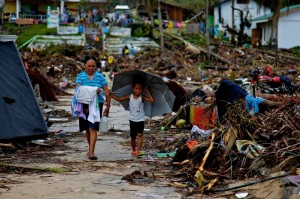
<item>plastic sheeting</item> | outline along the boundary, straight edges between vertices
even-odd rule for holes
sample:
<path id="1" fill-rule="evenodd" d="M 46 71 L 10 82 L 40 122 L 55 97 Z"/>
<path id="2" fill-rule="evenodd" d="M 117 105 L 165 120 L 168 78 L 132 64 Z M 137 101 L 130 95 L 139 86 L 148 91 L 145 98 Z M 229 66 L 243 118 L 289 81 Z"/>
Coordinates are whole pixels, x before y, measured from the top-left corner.
<path id="1" fill-rule="evenodd" d="M 47 137 L 48 133 L 48 130 L 34 93 L 30 80 L 25 69 L 21 58 L 14 42 L 0 42 L 0 142 L 3 142 L 15 140 L 20 140 L 24 141 L 28 139 L 34 139 Z"/>

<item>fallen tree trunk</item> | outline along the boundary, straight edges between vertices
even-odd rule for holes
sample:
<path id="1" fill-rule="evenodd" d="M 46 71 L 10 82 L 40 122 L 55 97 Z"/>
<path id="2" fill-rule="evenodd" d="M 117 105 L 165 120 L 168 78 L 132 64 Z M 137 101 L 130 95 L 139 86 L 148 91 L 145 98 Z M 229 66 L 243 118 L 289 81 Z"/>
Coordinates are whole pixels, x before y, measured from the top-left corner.
<path id="1" fill-rule="evenodd" d="M 199 54 L 201 52 L 206 54 L 208 53 L 207 50 L 204 49 L 198 46 L 196 46 L 187 41 L 182 38 L 172 34 L 168 33 L 164 31 L 164 35 L 165 34 L 181 41 L 185 44 L 187 50 L 190 52 L 194 54 Z M 215 53 L 211 52 L 210 51 L 210 55 L 221 61 L 230 65 L 235 65 L 234 63 Z"/>

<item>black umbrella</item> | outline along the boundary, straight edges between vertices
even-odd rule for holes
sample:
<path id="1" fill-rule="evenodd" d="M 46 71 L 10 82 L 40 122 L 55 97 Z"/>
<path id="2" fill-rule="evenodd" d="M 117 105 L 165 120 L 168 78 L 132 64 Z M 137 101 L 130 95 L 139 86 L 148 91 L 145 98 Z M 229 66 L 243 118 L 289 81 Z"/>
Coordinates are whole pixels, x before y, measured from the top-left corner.
<path id="1" fill-rule="evenodd" d="M 170 90 L 167 85 L 163 80 L 163 79 L 158 76 L 145 72 L 138 70 L 131 70 L 133 71 L 128 71 L 115 75 L 113 83 L 112 92 L 114 95 L 119 97 L 132 94 L 133 93 L 132 88 L 132 83 L 137 82 L 148 88 L 151 92 L 152 96 L 154 99 L 154 103 L 145 102 L 145 115 L 148 117 L 152 117 L 160 115 L 167 113 L 172 112 L 172 109 L 175 98 L 174 94 Z M 129 100 L 120 102 L 126 110 L 129 110 Z"/>

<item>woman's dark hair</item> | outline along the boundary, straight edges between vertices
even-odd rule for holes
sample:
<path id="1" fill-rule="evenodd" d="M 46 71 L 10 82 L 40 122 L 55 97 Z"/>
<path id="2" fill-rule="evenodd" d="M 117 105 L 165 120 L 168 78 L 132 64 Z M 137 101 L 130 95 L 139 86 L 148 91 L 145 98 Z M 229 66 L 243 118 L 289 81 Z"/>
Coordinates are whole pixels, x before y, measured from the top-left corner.
<path id="1" fill-rule="evenodd" d="M 85 56 L 84 60 L 83 58 L 83 63 L 86 64 L 88 60 L 92 59 L 93 60 L 97 63 L 97 61 L 95 57 L 93 56 Z"/>

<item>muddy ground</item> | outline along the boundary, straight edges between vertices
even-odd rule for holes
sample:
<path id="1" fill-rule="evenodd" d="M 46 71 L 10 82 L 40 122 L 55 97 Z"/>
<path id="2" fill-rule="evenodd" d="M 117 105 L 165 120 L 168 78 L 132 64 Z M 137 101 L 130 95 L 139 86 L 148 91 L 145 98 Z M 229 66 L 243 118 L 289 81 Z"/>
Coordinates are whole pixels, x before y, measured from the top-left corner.
<path id="1" fill-rule="evenodd" d="M 170 164 L 171 158 L 156 158 L 154 154 L 159 150 L 149 146 L 149 141 L 159 134 L 168 133 L 152 129 L 145 132 L 145 156 L 141 158 L 132 157 L 131 154 L 128 132 L 128 113 L 117 102 L 113 102 L 109 118 L 110 132 L 104 134 L 99 132 L 96 148 L 96 153 L 98 160 L 94 161 L 88 160 L 86 156 L 88 146 L 83 134 L 78 132 L 78 122 L 75 118 L 63 123 L 54 123 L 49 129 L 50 134 L 47 143 L 49 146 L 31 143 L 24 143 L 14 150 L 4 149 L 1 153 L 0 160 L 1 164 L 0 171 L 0 197 L 5 199 L 16 198 L 20 199 L 25 198 L 65 199 L 84 198 L 172 198 L 236 198 L 235 194 L 242 191 L 247 192 L 249 195 L 245 198 L 267 198 L 271 199 L 278 198 L 297 198 L 295 187 L 288 186 L 284 178 L 277 179 L 260 183 L 250 186 L 225 192 L 209 193 L 210 196 L 198 194 L 188 188 L 180 187 L 180 183 L 181 179 L 177 177 L 179 173 Z M 57 108 L 69 110 L 71 97 L 69 96 L 60 96 L 58 102 L 52 104 Z M 121 179 L 125 176 L 136 172 L 140 172 L 140 177 L 133 178 L 131 182 Z M 154 123 L 162 118 L 155 118 L 149 123 Z M 245 183 L 245 181 L 236 181 L 235 185 Z M 169 133 L 165 135 L 169 137 L 173 136 Z"/>

